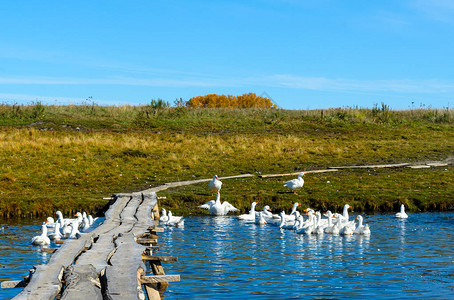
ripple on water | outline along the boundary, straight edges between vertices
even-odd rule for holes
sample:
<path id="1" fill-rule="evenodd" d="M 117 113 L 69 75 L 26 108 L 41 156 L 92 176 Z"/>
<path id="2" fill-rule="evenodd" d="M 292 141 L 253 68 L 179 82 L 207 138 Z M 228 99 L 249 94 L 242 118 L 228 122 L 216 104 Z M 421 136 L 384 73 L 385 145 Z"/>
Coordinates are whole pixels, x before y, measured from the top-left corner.
<path id="1" fill-rule="evenodd" d="M 365 298 L 454 298 L 454 241 L 452 232 L 454 228 L 453 213 L 412 214 L 408 220 L 398 220 L 392 215 L 374 215 L 365 217 L 365 221 L 370 224 L 372 232 L 370 237 L 355 236 L 347 237 L 325 235 L 321 237 L 298 235 L 291 231 L 281 231 L 271 226 L 260 226 L 239 221 L 233 216 L 221 217 L 200 216 L 186 218 L 185 229 L 170 229 L 163 233 L 160 241 L 165 245 L 160 251 L 179 257 L 179 262 L 165 265 L 166 273 L 181 274 L 182 282 L 170 284 L 165 299 L 232 299 L 264 299 L 268 298 L 291 299 L 310 298 L 314 299 Z"/>

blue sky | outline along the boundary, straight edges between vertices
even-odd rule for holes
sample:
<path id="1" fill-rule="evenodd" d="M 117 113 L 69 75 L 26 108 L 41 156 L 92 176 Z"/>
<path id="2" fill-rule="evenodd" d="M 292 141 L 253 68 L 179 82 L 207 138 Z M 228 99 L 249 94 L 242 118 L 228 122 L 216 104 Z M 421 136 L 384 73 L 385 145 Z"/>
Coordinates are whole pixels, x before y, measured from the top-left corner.
<path id="1" fill-rule="evenodd" d="M 322 0 L 188 1 L 84 1 L 31 1 L 16 0 L 0 2 L 0 103 L 29 103 L 38 101 L 51 104 L 80 104 L 90 96 L 98 105 L 147 104 L 152 99 L 164 99 L 171 103 L 178 98 L 188 99 L 193 96 L 215 93 L 236 95 L 250 92 L 271 97 L 280 107 L 288 109 L 308 109 L 351 106 L 370 107 L 383 102 L 395 109 L 427 107 L 442 108 L 454 106 L 454 0 L 392 0 L 370 1 L 357 0 L 341 1 Z"/>

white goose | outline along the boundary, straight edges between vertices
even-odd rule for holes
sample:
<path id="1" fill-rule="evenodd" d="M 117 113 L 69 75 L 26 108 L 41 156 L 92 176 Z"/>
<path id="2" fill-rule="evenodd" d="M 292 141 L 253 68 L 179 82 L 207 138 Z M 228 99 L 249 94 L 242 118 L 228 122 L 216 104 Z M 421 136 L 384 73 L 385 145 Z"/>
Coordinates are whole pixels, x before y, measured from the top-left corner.
<path id="1" fill-rule="evenodd" d="M 88 220 L 86 212 L 83 212 L 82 215 L 82 221 L 80 226 L 81 230 L 85 231 L 86 230 L 90 227 L 89 220 Z"/>
<path id="2" fill-rule="evenodd" d="M 222 186 L 222 182 L 219 180 L 218 175 L 214 175 L 212 181 L 210 181 L 208 185 L 210 190 L 211 190 L 213 194 L 215 193 L 219 193 Z"/>
<path id="3" fill-rule="evenodd" d="M 285 215 L 286 220 L 295 220 L 296 218 L 295 219 L 295 214 L 297 210 L 298 206 L 300 206 L 300 203 L 296 202 L 293 205 L 291 213 L 289 215 Z"/>
<path id="4" fill-rule="evenodd" d="M 161 210 L 161 214 L 159 220 L 160 222 L 164 222 L 164 223 L 168 221 L 169 219 L 168 215 L 167 217 L 167 213 L 166 209 L 162 208 Z"/>
<path id="5" fill-rule="evenodd" d="M 255 220 L 255 224 L 259 225 L 263 225 L 267 224 L 267 222 L 263 216 L 263 214 L 264 213 L 260 212 L 256 215 Z"/>
<path id="6" fill-rule="evenodd" d="M 210 215 L 216 215 L 220 216 L 221 215 L 226 215 L 231 211 L 237 211 L 239 210 L 225 200 L 221 205 L 220 197 L 220 193 L 218 191 L 216 200 L 212 200 L 198 207 L 208 209 Z"/>
<path id="7" fill-rule="evenodd" d="M 238 216 L 238 219 L 241 220 L 255 221 L 255 217 L 256 213 L 255 208 L 257 204 L 257 202 L 253 202 L 252 201 L 251 208 L 248 214 L 242 214 Z"/>
<path id="8" fill-rule="evenodd" d="M 324 230 L 325 233 L 333 235 L 339 235 L 339 229 L 337 225 L 332 222 L 333 215 L 331 211 L 328 211 L 327 213 L 328 221 L 328 225 Z"/>
<path id="9" fill-rule="evenodd" d="M 49 217 L 47 218 L 45 223 L 47 228 L 55 228 L 55 222 L 53 217 Z"/>
<path id="10" fill-rule="evenodd" d="M 354 232 L 356 234 L 365 235 L 369 235 L 371 234 L 370 229 L 368 225 L 369 224 L 363 225 L 363 217 L 360 215 L 359 214 L 356 218 L 358 221 L 358 225 Z"/>
<path id="11" fill-rule="evenodd" d="M 62 211 L 56 211 L 56 216 L 57 214 L 58 218 L 57 222 L 59 222 L 61 226 L 59 227 L 63 228 L 63 225 L 64 227 L 67 223 L 67 220 L 65 220 L 61 212 Z"/>
<path id="12" fill-rule="evenodd" d="M 279 227 L 283 229 L 295 230 L 298 226 L 300 222 L 299 216 L 300 218 L 300 213 L 297 211 L 294 213 L 295 219 L 294 221 L 290 220 L 290 222 L 287 218 L 287 220 L 284 219 L 284 224 Z M 286 216 L 284 211 L 283 213 L 282 211 L 284 218 L 287 217 L 287 214 Z"/>
<path id="13" fill-rule="evenodd" d="M 307 216 L 309 217 L 307 221 L 305 222 L 300 222 L 300 226 L 299 227 L 296 231 L 296 233 L 300 234 L 304 234 L 309 235 L 313 233 L 315 229 L 315 215 L 312 213 L 311 213 Z"/>
<path id="14" fill-rule="evenodd" d="M 43 224 L 42 227 L 42 234 L 34 237 L 32 239 L 32 244 L 37 245 L 50 245 L 50 240 L 48 236 L 47 235 L 47 228 L 46 224 Z"/>
<path id="15" fill-rule="evenodd" d="M 68 238 L 72 239 L 76 239 L 80 238 L 81 234 L 79 230 L 80 223 L 81 222 L 77 220 L 73 222 L 68 226 L 71 227 L 71 231 L 68 237 Z"/>
<path id="16" fill-rule="evenodd" d="M 403 203 L 401 206 L 401 211 L 397 213 L 396 212 L 396 216 L 395 214 L 396 218 L 400 218 L 404 219 L 408 218 L 408 216 L 405 211 L 405 207 Z"/>
<path id="17" fill-rule="evenodd" d="M 181 216 L 173 216 L 171 211 L 169 211 L 168 214 L 168 219 L 165 223 L 167 226 L 182 227 L 184 226 L 184 218 Z"/>
<path id="18" fill-rule="evenodd" d="M 264 218 L 273 218 L 274 215 L 271 212 L 271 210 L 269 206 L 268 205 L 264 206 L 264 207 L 261 213 L 262 213 Z"/>
<path id="19" fill-rule="evenodd" d="M 293 179 L 289 181 L 286 182 L 283 186 L 287 187 L 288 188 L 295 194 L 297 194 L 296 191 L 298 189 L 302 188 L 304 184 L 304 181 L 302 177 L 306 175 L 305 174 L 304 172 L 299 173 L 299 174 L 297 179 Z"/>
<path id="20" fill-rule="evenodd" d="M 59 222 L 56 222 L 55 225 L 55 231 L 53 233 L 49 234 L 49 236 L 50 240 L 56 241 L 54 240 L 59 240 L 63 237 L 62 236 L 60 232 L 60 226 L 61 226 Z"/>

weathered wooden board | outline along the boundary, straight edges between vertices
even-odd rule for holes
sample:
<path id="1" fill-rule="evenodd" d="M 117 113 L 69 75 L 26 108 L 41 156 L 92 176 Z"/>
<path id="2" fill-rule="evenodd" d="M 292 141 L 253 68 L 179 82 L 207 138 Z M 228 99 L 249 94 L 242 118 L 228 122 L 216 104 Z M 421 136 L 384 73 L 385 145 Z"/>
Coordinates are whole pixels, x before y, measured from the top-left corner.
<path id="1" fill-rule="evenodd" d="M 364 168 L 393 168 L 404 167 L 409 165 L 409 163 L 401 163 L 399 164 L 393 164 L 375 165 L 369 165 L 353 166 L 349 166 L 331 167 L 327 167 L 330 169 L 345 169 Z"/>
<path id="2" fill-rule="evenodd" d="M 142 193 L 142 202 L 140 205 L 140 209 L 136 212 L 135 216 L 137 220 L 131 232 L 136 236 L 140 235 L 147 231 L 149 227 L 155 226 L 156 225 L 154 221 L 151 217 L 151 212 L 153 208 L 157 203 L 157 198 L 156 193 Z"/>
<path id="3" fill-rule="evenodd" d="M 66 287 L 62 295 L 61 299 L 68 300 L 90 299 L 97 300 L 102 300 L 101 285 L 98 278 L 98 273 L 93 265 L 72 265 L 67 268 L 64 273 L 65 283 L 66 281 Z"/>
<path id="4" fill-rule="evenodd" d="M 132 233 L 120 235 L 116 240 L 115 243 L 117 247 L 115 252 L 109 261 L 110 265 L 106 269 L 106 294 L 109 299 L 140 299 L 143 295 L 139 278 L 146 269 L 141 257 L 146 248 L 136 243 Z"/>
<path id="5" fill-rule="evenodd" d="M 178 258 L 173 256 L 164 256 L 148 255 L 142 254 L 142 260 L 147 261 L 145 260 L 152 261 L 156 261 L 167 262 L 174 261 L 174 262 L 178 261 Z"/>
<path id="6" fill-rule="evenodd" d="M 165 229 L 161 227 L 150 226 L 148 229 L 148 231 L 159 233 L 161 233 L 165 231 Z"/>
<path id="7" fill-rule="evenodd" d="M 166 183 L 163 185 L 155 187 L 143 191 L 141 192 L 146 193 L 155 192 L 156 193 L 160 191 L 165 190 L 169 188 L 182 186 L 194 184 L 204 182 L 208 182 L 212 180 L 212 178 L 207 178 L 209 179 L 201 179 L 189 181 L 174 182 L 170 183 Z M 239 178 L 252 177 L 255 175 L 249 174 L 242 174 L 240 175 L 228 176 L 219 178 L 222 180 L 227 179 Z"/>
<path id="8" fill-rule="evenodd" d="M 13 288 L 24 287 L 28 284 L 23 280 L 16 280 L 14 281 L 2 281 L 1 284 L 1 288 L 6 289 Z"/>
<path id="9" fill-rule="evenodd" d="M 49 300 L 53 300 L 59 293 L 61 289 L 62 285 L 61 280 L 63 275 L 64 265 L 52 264 L 50 265 L 40 265 L 36 267 L 35 273 L 32 277 L 32 279 L 28 285 L 24 289 L 24 290 L 12 299 L 17 299 L 21 300 L 25 299 L 30 300 L 36 299 Z"/>
<path id="10" fill-rule="evenodd" d="M 150 283 L 148 284 L 159 283 L 172 282 L 176 282 L 180 281 L 180 275 L 153 275 L 151 276 L 141 276 L 140 281 L 143 283 Z"/>
<path id="11" fill-rule="evenodd" d="M 109 254 L 114 251 L 115 248 L 113 240 L 113 236 L 109 234 L 105 234 L 100 236 L 99 236 L 95 243 L 93 243 L 91 249 L 83 254 L 77 259 L 76 264 L 79 265 L 86 265 L 91 264 L 96 270 L 98 274 L 107 267 L 108 263 L 107 262 Z"/>
<path id="12" fill-rule="evenodd" d="M 431 168 L 431 166 L 427 165 L 415 165 L 411 166 L 407 166 L 410 168 L 414 169 L 418 169 Z"/>
<path id="13" fill-rule="evenodd" d="M 278 174 L 270 174 L 260 175 L 257 177 L 262 178 L 278 177 L 299 175 L 302 172 L 306 173 L 304 174 L 315 173 L 321 173 L 330 172 L 334 172 L 339 171 L 336 169 L 326 169 L 322 170 L 318 170 L 304 171 L 290 173 Z"/>

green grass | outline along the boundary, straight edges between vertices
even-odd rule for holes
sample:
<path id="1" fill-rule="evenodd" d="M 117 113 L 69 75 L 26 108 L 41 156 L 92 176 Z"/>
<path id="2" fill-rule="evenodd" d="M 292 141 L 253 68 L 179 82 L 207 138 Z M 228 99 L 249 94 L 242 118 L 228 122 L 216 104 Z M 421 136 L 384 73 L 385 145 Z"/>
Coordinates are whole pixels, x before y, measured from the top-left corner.
<path id="1" fill-rule="evenodd" d="M 326 173 L 314 173 L 305 175 L 305 184 L 302 190 L 295 195 L 282 185 L 285 181 L 297 177 L 276 177 L 263 179 L 256 177 L 224 180 L 221 195 L 221 201 L 228 201 L 243 212 L 247 212 L 250 208 L 250 204 L 254 201 L 259 203 L 257 208 L 261 210 L 264 205 L 269 205 L 274 212 L 285 210 L 289 212 L 294 202 L 299 202 L 303 209 L 308 207 L 319 210 L 342 211 L 343 206 L 347 203 L 351 205 L 354 211 L 373 213 L 382 212 L 398 212 L 401 204 L 405 204 L 409 211 L 442 211 L 454 209 L 454 179 L 452 166 L 427 169 L 395 168 L 391 169 L 352 169 Z M 183 187 L 161 192 L 161 196 L 166 196 L 166 200 L 160 200 L 160 205 L 178 213 L 195 214 L 206 213 L 206 211 L 197 207 L 202 204 L 215 198 L 208 190 L 206 183 Z"/>
<path id="2" fill-rule="evenodd" d="M 282 173 L 325 168 L 329 166 L 411 162 L 430 160 L 441 160 L 452 157 L 454 144 L 453 111 L 424 109 L 404 111 L 392 111 L 385 105 L 371 109 L 350 108 L 307 111 L 244 109 L 188 109 L 184 107 L 161 108 L 154 105 L 142 106 L 106 107 L 94 105 L 46 106 L 36 103 L 26 106 L 0 105 L 0 215 L 7 217 L 48 215 L 58 209 L 65 213 L 71 213 L 82 209 L 93 213 L 100 210 L 107 202 L 101 199 L 114 193 L 137 191 L 166 182 L 210 178 L 215 174 L 226 176 L 247 173 L 255 174 Z M 316 208 L 337 208 L 348 202 L 358 210 L 393 211 L 403 202 L 413 210 L 451 210 L 453 199 L 452 166 L 422 170 L 394 169 L 369 171 L 355 170 L 306 176 L 305 188 L 296 198 L 306 205 Z M 225 180 L 222 197 L 245 211 L 254 199 L 270 205 L 276 210 L 289 208 L 296 197 L 284 191 L 282 182 L 291 178 Z M 205 183 L 162 192 L 169 198 L 159 204 L 185 213 L 198 213 L 196 206 L 211 199 Z"/>

